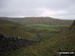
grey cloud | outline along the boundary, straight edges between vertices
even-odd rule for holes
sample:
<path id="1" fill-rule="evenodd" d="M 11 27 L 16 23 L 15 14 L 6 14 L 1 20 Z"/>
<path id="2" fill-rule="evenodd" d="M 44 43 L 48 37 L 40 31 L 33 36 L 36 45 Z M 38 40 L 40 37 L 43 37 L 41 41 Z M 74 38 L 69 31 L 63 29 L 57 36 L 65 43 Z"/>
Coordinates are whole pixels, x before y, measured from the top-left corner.
<path id="1" fill-rule="evenodd" d="M 62 10 L 68 13 L 61 13 L 61 14 L 53 15 L 58 17 L 59 16 L 60 17 L 61 16 L 61 17 L 64 16 L 64 18 L 66 18 L 66 16 L 69 16 L 70 18 L 74 18 L 75 16 L 73 17 L 71 15 L 75 15 L 75 0 L 0 0 L 0 16 L 40 16 L 40 14 L 42 14 L 44 11 L 43 11 L 44 9 L 52 10 L 52 11 L 58 11 L 59 10 L 59 11 Z M 41 10 L 39 10 L 40 8 Z M 71 16 L 71 17 L 70 17 Z"/>
<path id="2" fill-rule="evenodd" d="M 67 9 L 72 6 L 75 5 L 75 0 L 51 0 L 53 1 L 49 1 L 46 7 L 51 8 L 55 10 L 58 9 L 56 10 L 61 9 Z"/>

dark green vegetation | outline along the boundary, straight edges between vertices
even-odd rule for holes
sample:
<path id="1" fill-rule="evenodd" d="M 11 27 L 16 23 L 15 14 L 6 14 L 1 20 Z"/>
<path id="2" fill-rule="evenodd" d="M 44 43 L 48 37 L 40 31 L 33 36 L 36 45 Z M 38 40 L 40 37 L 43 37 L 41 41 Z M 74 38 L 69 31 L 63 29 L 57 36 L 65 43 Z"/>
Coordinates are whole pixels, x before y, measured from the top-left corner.
<path id="1" fill-rule="evenodd" d="M 35 37 L 36 40 L 41 40 L 41 42 L 34 45 L 29 46 L 24 48 L 20 48 L 20 49 L 14 51 L 11 51 L 11 52 L 6 52 L 6 53 L 4 53 L 4 56 L 58 56 L 58 53 L 59 51 L 75 51 L 75 24 L 74 24 L 75 22 L 74 22 L 72 26 L 69 28 L 69 27 L 71 24 L 68 23 L 72 23 L 72 21 L 71 22 L 70 21 L 63 24 L 61 24 L 61 22 L 59 20 L 56 20 L 59 21 L 60 23 L 57 23 L 57 24 L 35 24 L 32 22 L 33 24 L 31 24 L 30 23 L 29 24 L 27 23 L 27 24 L 25 24 L 25 26 L 23 26 L 24 25 L 24 23 L 22 23 L 22 26 L 17 26 L 17 28 L 16 27 L 17 31 L 14 31 L 15 29 L 12 28 L 11 27 L 10 28 L 8 24 L 6 25 L 7 28 L 5 28 L 6 27 L 1 24 L 1 27 L 0 28 L 3 27 L 2 30 L 0 30 L 0 31 L 4 32 L 5 34 L 7 34 L 7 32 L 9 33 L 10 36 L 10 33 L 9 32 L 12 32 L 12 29 L 14 32 L 17 32 L 17 33 L 13 33 L 14 36 L 16 36 L 17 35 L 18 36 L 19 35 L 19 36 L 23 36 L 21 34 L 23 34 L 25 39 L 26 38 L 26 36 L 29 36 L 29 37 L 27 37 L 27 39 L 30 39 L 31 38 L 33 41 Z M 10 19 L 13 20 L 12 22 L 17 22 L 18 23 L 19 22 L 20 24 L 21 18 L 20 21 L 16 21 L 14 19 Z M 7 29 L 9 28 L 9 29 L 11 29 L 11 31 L 8 31 Z M 5 31 L 6 29 L 7 31 Z M 18 20 L 18 19 L 15 19 Z M 56 21 L 55 22 L 53 21 L 55 23 Z M 26 35 L 29 34 L 29 35 Z M 22 20 L 23 21 L 23 19 Z M 19 32 L 21 32 L 19 33 Z M 26 33 L 28 33 L 26 34 Z M 36 20 L 37 21 L 37 20 Z M 62 21 L 62 20 L 61 20 Z M 27 22 L 27 21 L 26 21 Z M 35 21 L 34 22 L 35 22 Z M 10 25 L 11 26 L 11 25 Z M 8 26 L 8 27 L 7 26 Z M 4 29 L 3 29 L 4 28 Z M 5 29 L 5 30 L 4 30 Z M 6 33 L 5 32 L 6 32 Z M 29 35 L 30 35 L 30 36 Z M 31 37 L 32 37 L 32 38 Z"/>

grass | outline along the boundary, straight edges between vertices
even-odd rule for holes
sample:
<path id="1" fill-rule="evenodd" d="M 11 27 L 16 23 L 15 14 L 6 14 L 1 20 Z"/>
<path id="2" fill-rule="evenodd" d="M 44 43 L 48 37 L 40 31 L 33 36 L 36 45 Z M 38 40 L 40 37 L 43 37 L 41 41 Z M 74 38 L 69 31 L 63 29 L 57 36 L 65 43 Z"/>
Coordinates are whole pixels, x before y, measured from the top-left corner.
<path id="1" fill-rule="evenodd" d="M 52 25 L 40 24 L 33 24 L 25 26 L 25 29 L 34 29 L 35 31 L 35 29 L 39 31 L 40 30 L 46 30 L 55 31 L 59 31 L 59 27 L 61 30 L 62 27 L 67 28 L 65 27 L 69 27 L 69 25 Z"/>
<path id="2" fill-rule="evenodd" d="M 4 20 L 0 19 L 1 20 L 0 24 L 1 22 L 0 27 L 0 34 L 4 34 L 12 36 L 18 36 L 16 37 L 20 36 L 22 38 L 34 40 L 40 40 L 38 39 L 44 40 L 48 39 L 55 35 L 56 34 L 61 32 L 63 30 L 60 28 L 64 27 L 65 28 L 69 26 L 70 25 L 54 25 L 40 24 L 33 24 L 25 25 L 27 26 L 17 24 L 7 20 Z M 3 24 L 3 22 L 4 22 L 4 23 Z"/>
<path id="3" fill-rule="evenodd" d="M 17 50 L 10 52 L 4 54 L 4 55 L 11 56 L 58 56 L 58 52 L 61 50 L 62 51 L 75 51 L 75 50 L 74 46 L 75 48 L 74 42 L 75 44 L 74 37 L 74 33 L 71 37 L 70 35 L 73 33 L 69 33 L 67 37 L 66 35 L 64 34 L 68 32 L 63 32 L 58 34 L 57 33 L 54 37 L 50 38 L 46 39 L 48 40 L 44 39 L 47 41 L 43 41 L 37 44 L 33 45 L 23 48 L 21 48 Z M 43 35 L 45 35 L 44 33 Z M 44 37 L 43 36 L 43 38 L 44 38 Z M 71 43 L 71 41 L 72 41 L 72 42 Z"/>
<path id="4" fill-rule="evenodd" d="M 13 25 L 9 24 L 11 25 L 7 24 L 8 25 L 4 24 L 1 24 L 0 27 L 0 34 L 9 35 L 10 36 L 14 36 L 18 37 L 18 36 L 22 38 L 34 40 L 38 39 L 37 38 L 37 36 L 32 34 L 28 32 L 25 32 L 23 28 L 19 28 L 18 26 Z"/>
<path id="5" fill-rule="evenodd" d="M 53 25 L 39 24 L 30 24 L 29 26 L 29 24 L 25 26 L 21 26 L 13 24 L 0 24 L 0 34 L 5 34 L 13 36 L 18 36 L 22 37 L 26 39 L 36 40 L 40 40 L 41 38 L 41 42 L 34 45 L 33 45 L 23 48 L 18 49 L 14 51 L 7 52 L 2 55 L 7 56 L 58 56 L 58 52 L 61 51 L 75 51 L 75 34 L 74 36 L 75 32 L 75 31 L 70 31 L 72 32 L 63 30 L 66 29 L 68 29 L 69 25 Z"/>
<path id="6" fill-rule="evenodd" d="M 31 24 L 33 25 L 29 25 L 25 26 L 25 31 L 30 32 L 37 35 L 38 38 L 39 36 L 39 39 L 43 40 L 47 40 L 48 39 L 61 32 L 61 30 L 62 32 L 64 28 L 68 28 L 70 26 L 68 25 L 53 25 L 49 26 L 51 25 L 41 24 Z"/>
<path id="7" fill-rule="evenodd" d="M 30 25 L 23 27 L 18 26 L 13 24 L 0 24 L 0 34 L 4 34 L 12 36 L 18 36 L 16 37 L 20 36 L 22 38 L 34 40 L 40 40 L 38 39 L 45 40 L 52 37 L 54 35 L 60 32 L 60 30 L 59 30 L 54 27 L 47 25 L 39 25 L 41 26 L 37 25 L 32 26 L 34 25 Z"/>
<path id="8" fill-rule="evenodd" d="M 68 31 L 65 32 L 63 32 L 48 40 L 43 42 L 41 42 L 35 45 L 34 45 L 16 50 L 12 52 L 7 53 L 5 55 L 7 55 L 7 56 L 58 56 L 58 53 L 59 51 L 75 51 L 75 38 L 74 37 L 75 37 L 74 33 L 75 34 L 75 31 L 68 33 Z M 65 33 L 69 34 L 66 36 Z M 71 34 L 72 34 L 72 35 Z M 70 36 L 71 35 L 71 36 Z"/>

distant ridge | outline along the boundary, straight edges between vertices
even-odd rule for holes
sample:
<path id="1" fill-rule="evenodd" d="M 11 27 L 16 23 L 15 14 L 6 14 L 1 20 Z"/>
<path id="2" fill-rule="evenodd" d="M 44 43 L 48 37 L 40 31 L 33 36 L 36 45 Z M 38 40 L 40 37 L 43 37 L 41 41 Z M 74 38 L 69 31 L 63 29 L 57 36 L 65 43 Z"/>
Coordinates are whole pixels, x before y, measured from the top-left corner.
<path id="1" fill-rule="evenodd" d="M 0 24 L 17 24 L 13 22 L 5 19 L 4 18 L 0 18 Z"/>
<path id="2" fill-rule="evenodd" d="M 1 17 L 3 19 L 7 19 L 7 20 L 15 22 L 21 24 L 25 25 L 28 24 L 42 24 L 55 25 L 68 25 L 72 24 L 73 20 L 62 20 L 54 18 L 48 17 L 30 17 L 18 18 L 13 18 Z"/>

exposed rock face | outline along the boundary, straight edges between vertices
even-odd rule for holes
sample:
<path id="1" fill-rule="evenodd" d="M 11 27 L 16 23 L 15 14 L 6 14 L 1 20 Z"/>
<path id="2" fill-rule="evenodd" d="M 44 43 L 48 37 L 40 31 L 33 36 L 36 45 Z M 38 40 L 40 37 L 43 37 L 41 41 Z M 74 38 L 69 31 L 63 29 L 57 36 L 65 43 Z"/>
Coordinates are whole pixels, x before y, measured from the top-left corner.
<path id="1" fill-rule="evenodd" d="M 0 53 L 3 52 L 7 51 L 11 51 L 22 47 L 26 47 L 25 46 L 37 43 L 39 41 L 26 40 L 27 39 L 16 38 L 4 35 L 0 35 Z"/>
<path id="2" fill-rule="evenodd" d="M 71 24 L 70 30 L 75 30 L 75 19 L 72 25 Z"/>

